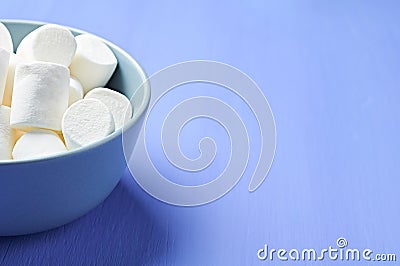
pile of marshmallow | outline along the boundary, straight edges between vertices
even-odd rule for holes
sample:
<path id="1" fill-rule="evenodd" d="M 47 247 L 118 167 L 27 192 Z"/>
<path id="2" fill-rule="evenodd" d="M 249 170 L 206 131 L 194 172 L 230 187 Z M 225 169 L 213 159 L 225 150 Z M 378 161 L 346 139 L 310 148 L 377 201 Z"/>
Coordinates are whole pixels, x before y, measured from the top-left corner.
<path id="1" fill-rule="evenodd" d="M 122 127 L 126 121 L 131 118 L 133 110 L 128 98 L 119 92 L 104 87 L 114 73 L 118 62 L 110 48 L 98 38 L 89 34 L 82 34 L 75 37 L 67 28 L 57 25 L 44 25 L 29 33 L 22 41 L 14 53 L 12 38 L 7 28 L 0 22 L 0 104 L 0 160 L 17 160 L 35 158 L 51 155 L 85 146 L 100 140 Z"/>

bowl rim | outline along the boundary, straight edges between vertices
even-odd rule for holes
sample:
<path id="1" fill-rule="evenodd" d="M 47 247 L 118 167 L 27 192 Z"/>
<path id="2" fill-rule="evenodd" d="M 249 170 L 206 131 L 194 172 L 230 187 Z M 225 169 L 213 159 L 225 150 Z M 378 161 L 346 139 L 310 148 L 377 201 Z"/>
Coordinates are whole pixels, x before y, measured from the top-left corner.
<path id="1" fill-rule="evenodd" d="M 58 24 L 56 24 L 67 28 L 72 31 L 76 32 L 79 34 L 90 34 L 95 36 L 101 40 L 110 47 L 116 50 L 130 61 L 137 70 L 142 82 L 138 88 L 144 87 L 143 104 L 137 109 L 135 111 L 131 119 L 121 128 L 104 138 L 91 144 L 76 149 L 41 157 L 17 160 L 0 160 L 0 166 L 5 165 L 10 165 L 40 162 L 53 160 L 61 157 L 64 158 L 71 156 L 75 156 L 79 154 L 95 148 L 115 139 L 122 135 L 127 130 L 134 126 L 140 118 L 145 115 L 145 112 L 150 102 L 150 86 L 148 76 L 141 65 L 130 55 L 124 50 L 115 44 L 102 37 L 92 33 L 72 27 Z M 55 24 L 55 23 L 31 20 L 13 19 L 0 19 L 0 23 L 27 24 L 37 26 L 41 26 L 47 24 Z M 134 95 L 130 99 L 131 103 Z"/>

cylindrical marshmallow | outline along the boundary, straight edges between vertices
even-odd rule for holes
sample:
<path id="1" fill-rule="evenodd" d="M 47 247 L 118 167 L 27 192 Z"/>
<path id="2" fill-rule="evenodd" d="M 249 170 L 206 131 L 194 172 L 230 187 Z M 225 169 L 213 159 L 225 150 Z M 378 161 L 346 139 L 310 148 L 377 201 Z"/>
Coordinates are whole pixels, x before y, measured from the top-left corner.
<path id="1" fill-rule="evenodd" d="M 105 86 L 115 70 L 117 65 L 117 60 L 110 48 L 98 38 L 89 34 L 83 34 L 75 37 L 77 45 L 77 47 L 75 55 L 70 66 L 71 74 L 79 79 L 84 89 L 84 93 L 86 93 L 92 89 L 97 87 L 101 87 Z"/>
<path id="2" fill-rule="evenodd" d="M 0 48 L 2 48 L 6 50 L 7 52 L 12 53 L 13 51 L 13 44 L 11 36 L 7 28 L 4 24 L 0 22 Z"/>
<path id="3" fill-rule="evenodd" d="M 14 84 L 15 67 L 20 63 L 26 62 L 22 58 L 11 52 L 10 57 L 6 81 L 3 99 L 3 105 L 10 106 L 11 106 L 13 88 Z"/>
<path id="4" fill-rule="evenodd" d="M 0 106 L 0 160 L 8 160 L 12 159 L 12 150 L 17 137 L 16 134 L 15 130 L 10 127 L 10 108 L 6 106 Z"/>
<path id="5" fill-rule="evenodd" d="M 72 33 L 67 28 L 57 25 L 49 24 L 40 27 L 28 34 L 21 42 L 17 49 L 17 55 L 20 56 L 28 61 L 42 61 L 55 63 L 63 65 L 67 67 L 69 66 L 76 51 L 76 42 Z"/>
<path id="6" fill-rule="evenodd" d="M 91 144 L 104 138 L 114 132 L 115 127 L 113 117 L 107 106 L 100 101 L 95 99 L 84 99 L 78 101 L 70 106 L 64 114 L 62 122 L 62 132 L 68 149 L 74 149 Z"/>
<path id="7" fill-rule="evenodd" d="M 0 102 L 2 102 L 3 97 L 4 93 L 7 76 L 9 61 L 10 57 L 10 53 L 4 49 L 2 48 L 0 48 Z"/>
<path id="8" fill-rule="evenodd" d="M 15 76 L 11 109 L 11 117 L 10 119 L 11 127 L 27 131 L 34 128 L 41 128 L 61 131 L 61 121 L 64 113 L 68 106 L 69 92 L 69 70 L 64 66 L 57 64 L 42 62 L 36 62 L 34 63 L 22 63 L 17 66 Z"/>
<path id="9" fill-rule="evenodd" d="M 67 151 L 66 147 L 62 141 L 56 133 L 48 130 L 32 130 L 22 135 L 16 143 L 13 150 L 12 155 L 14 160 L 29 159 L 43 157 L 56 154 Z"/>
<path id="10" fill-rule="evenodd" d="M 69 93 L 69 100 L 68 107 L 77 101 L 82 99 L 83 97 L 83 88 L 81 84 L 78 80 L 77 78 L 71 76 L 70 78 L 70 82 L 69 87 L 70 88 Z"/>
<path id="11" fill-rule="evenodd" d="M 106 105 L 113 115 L 115 123 L 115 128 L 116 130 L 123 127 L 125 122 L 127 122 L 132 116 L 132 107 L 128 98 L 124 95 L 116 91 L 106 88 L 95 88 L 86 94 L 85 99 L 97 99 Z"/>

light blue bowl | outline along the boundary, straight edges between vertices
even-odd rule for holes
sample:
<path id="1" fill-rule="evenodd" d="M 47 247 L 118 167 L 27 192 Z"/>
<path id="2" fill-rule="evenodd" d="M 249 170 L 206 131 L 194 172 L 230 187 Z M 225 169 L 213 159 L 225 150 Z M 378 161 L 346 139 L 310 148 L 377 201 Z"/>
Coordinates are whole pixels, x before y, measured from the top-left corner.
<path id="1" fill-rule="evenodd" d="M 0 161 L 0 235 L 18 235 L 39 232 L 63 225 L 83 215 L 96 206 L 108 196 L 118 183 L 126 165 L 122 142 L 122 129 L 102 140 L 83 148 L 59 155 L 40 159 L 17 161 Z M 129 134 L 130 143 L 125 143 L 124 149 L 127 154 L 132 150 L 142 126 L 145 112 L 148 106 L 150 98 L 150 87 L 146 82 L 146 74 L 137 62 L 125 52 L 113 44 L 104 40 L 117 57 L 119 64 L 108 86 L 121 92 L 132 99 L 134 107 L 134 115 L 124 128 L 124 134 Z M 2 21 L 9 30 L 12 36 L 15 49 L 24 36 L 44 23 L 39 22 L 6 20 Z M 70 30 L 76 35 L 84 32 L 74 29 Z"/>

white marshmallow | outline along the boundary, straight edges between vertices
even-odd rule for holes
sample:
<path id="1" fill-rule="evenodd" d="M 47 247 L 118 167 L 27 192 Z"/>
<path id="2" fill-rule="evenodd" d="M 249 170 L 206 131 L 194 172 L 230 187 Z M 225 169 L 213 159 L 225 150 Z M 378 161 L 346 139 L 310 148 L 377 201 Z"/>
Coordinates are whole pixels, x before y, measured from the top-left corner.
<path id="1" fill-rule="evenodd" d="M 9 62 L 10 54 L 9 52 L 2 48 L 0 48 L 0 99 L 1 101 L 0 102 L 2 102 L 7 76 Z"/>
<path id="2" fill-rule="evenodd" d="M 69 92 L 69 70 L 64 66 L 57 64 L 41 62 L 34 63 L 22 63 L 17 66 L 15 76 L 11 109 L 11 117 L 10 119 L 11 127 L 27 131 L 34 128 L 41 128 L 61 131 L 61 121 L 64 113 L 68 106 Z"/>
<path id="3" fill-rule="evenodd" d="M 0 48 L 2 48 L 6 50 L 7 52 L 12 53 L 13 51 L 13 44 L 11 36 L 6 26 L 0 22 Z"/>
<path id="4" fill-rule="evenodd" d="M 89 34 L 83 34 L 75 37 L 77 43 L 77 47 L 75 55 L 70 66 L 71 74 L 79 79 L 84 89 L 84 93 L 86 93 L 92 89 L 97 87 L 101 87 L 105 86 L 115 70 L 117 65 L 117 60 L 111 49 L 98 38 Z"/>
<path id="5" fill-rule="evenodd" d="M 57 25 L 49 24 L 40 27 L 28 34 L 21 42 L 17 49 L 16 54 L 24 58 L 29 61 L 42 61 L 60 64 L 69 67 L 76 50 L 76 42 L 72 33 L 67 28 Z"/>
<path id="6" fill-rule="evenodd" d="M 100 101 L 95 99 L 84 99 L 78 101 L 69 107 L 63 116 L 62 125 L 62 132 L 68 149 L 74 149 L 91 144 L 105 137 L 114 132 L 114 122 L 113 117 L 107 106 Z"/>
<path id="7" fill-rule="evenodd" d="M 11 53 L 10 56 L 9 64 L 8 69 L 7 76 L 4 93 L 3 100 L 3 105 L 10 106 L 11 106 L 13 88 L 14 84 L 15 69 L 18 64 L 21 63 L 25 62 L 25 60 L 13 53 Z"/>
<path id="8" fill-rule="evenodd" d="M 67 151 L 67 150 L 64 144 L 57 134 L 51 131 L 47 130 L 32 130 L 22 135 L 16 143 L 13 150 L 12 155 L 14 160 L 28 159 L 37 158 L 52 155 L 63 152 Z"/>
<path id="9" fill-rule="evenodd" d="M 70 79 L 69 88 L 69 100 L 68 107 L 77 101 L 82 99 L 83 97 L 83 88 L 81 84 L 76 78 L 71 76 Z"/>
<path id="10" fill-rule="evenodd" d="M 124 95 L 116 91 L 106 88 L 95 88 L 86 94 L 85 99 L 97 99 L 106 105 L 111 112 L 113 116 L 115 123 L 115 128 L 116 130 L 123 127 L 124 123 L 128 121 L 132 116 L 132 107 L 128 98 Z"/>
<path id="11" fill-rule="evenodd" d="M 8 160 L 12 159 L 12 150 L 17 137 L 16 134 L 15 130 L 13 130 L 10 126 L 10 108 L 6 106 L 0 106 L 0 160 Z"/>

